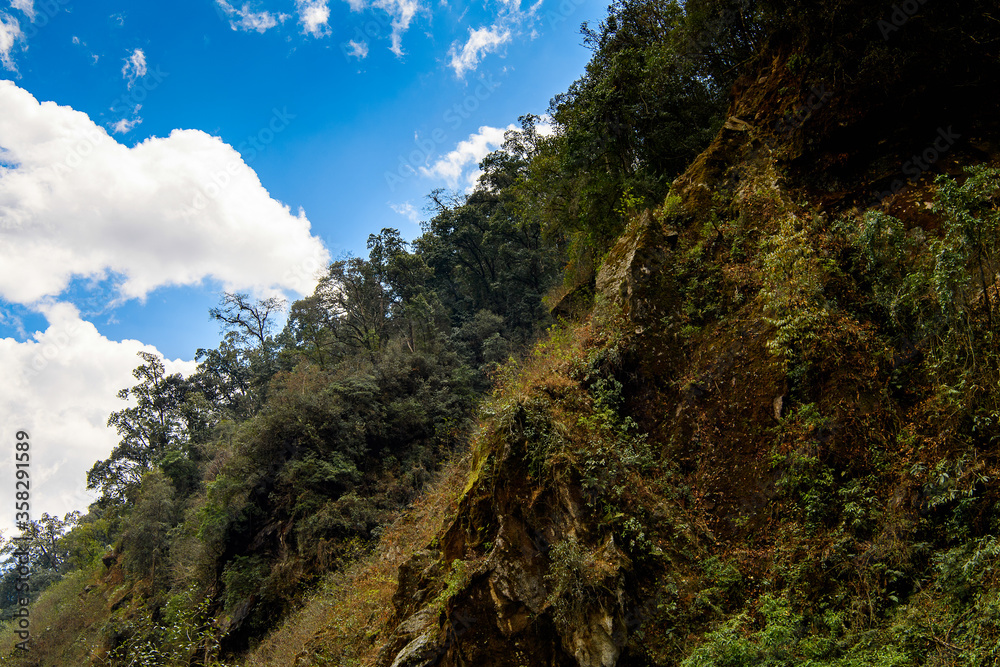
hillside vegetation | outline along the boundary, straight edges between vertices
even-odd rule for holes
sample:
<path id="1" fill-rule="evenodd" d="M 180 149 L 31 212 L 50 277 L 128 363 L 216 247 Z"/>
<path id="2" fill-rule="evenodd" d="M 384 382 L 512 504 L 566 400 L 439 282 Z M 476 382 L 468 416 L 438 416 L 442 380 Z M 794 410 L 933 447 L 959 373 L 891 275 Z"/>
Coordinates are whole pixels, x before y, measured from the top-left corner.
<path id="1" fill-rule="evenodd" d="M 582 26 L 592 58 L 581 78 L 550 104 L 554 135 L 537 131 L 543 119 L 529 115 L 482 164 L 483 177 L 472 194 L 432 192 L 423 235 L 408 244 L 391 228 L 369 238 L 369 256 L 334 262 L 312 295 L 290 305 L 284 330 L 271 326 L 282 303 L 225 293 L 213 313 L 225 336 L 216 349 L 198 351 L 199 371 L 191 377 L 167 376 L 158 358 L 144 356 L 123 396 L 136 404 L 110 416 L 122 443 L 87 475 L 102 497 L 84 516 L 42 517 L 31 545 L 35 569 L 31 651 L 18 651 L 13 627 L 0 630 L 3 665 L 53 665 L 635 667 L 979 665 L 1000 664 L 1000 290 L 997 283 L 1000 246 L 1000 13 L 993 2 L 922 3 L 618 0 L 600 26 Z M 14 610 L 14 574 L 0 580 L 5 615 Z"/>

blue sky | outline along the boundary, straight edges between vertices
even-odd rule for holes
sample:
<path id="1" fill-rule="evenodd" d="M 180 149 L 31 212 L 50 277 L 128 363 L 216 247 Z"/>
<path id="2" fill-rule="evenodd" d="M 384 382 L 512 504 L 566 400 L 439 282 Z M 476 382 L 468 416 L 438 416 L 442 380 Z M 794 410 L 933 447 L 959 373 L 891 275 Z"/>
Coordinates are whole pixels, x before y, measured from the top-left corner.
<path id="1" fill-rule="evenodd" d="M 482 4 L 451 0 L 267 0 L 244 3 L 209 0 L 146 1 L 0 0 L 0 314 L 0 363 L 11 380 L 0 392 L 0 421 L 6 434 L 28 426 L 39 444 L 37 511 L 62 512 L 81 506 L 84 473 L 117 439 L 103 426 L 109 412 L 120 407 L 115 391 L 130 384 L 137 350 L 159 350 L 172 370 L 190 372 L 196 348 L 216 346 L 219 332 L 206 313 L 223 289 L 296 297 L 311 290 L 316 270 L 345 253 L 364 254 L 367 235 L 394 226 L 408 239 L 419 234 L 426 194 L 437 187 L 465 190 L 473 182 L 476 163 L 523 113 L 544 113 L 550 99 L 579 77 L 589 56 L 578 35 L 581 22 L 603 19 L 607 5 L 589 0 L 498 1 Z M 0 502 L 0 529 L 9 523 Z"/>

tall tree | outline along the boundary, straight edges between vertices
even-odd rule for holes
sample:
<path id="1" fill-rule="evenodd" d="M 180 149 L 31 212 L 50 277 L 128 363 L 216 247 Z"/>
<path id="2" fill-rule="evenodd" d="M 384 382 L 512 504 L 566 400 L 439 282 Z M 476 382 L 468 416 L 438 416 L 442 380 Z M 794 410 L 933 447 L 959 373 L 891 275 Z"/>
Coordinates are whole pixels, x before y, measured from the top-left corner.
<path id="1" fill-rule="evenodd" d="M 135 405 L 112 413 L 107 422 L 109 427 L 115 427 L 121 439 L 109 458 L 95 463 L 87 474 L 88 489 L 99 489 L 103 496 L 120 501 L 125 500 L 138 486 L 144 474 L 154 466 L 172 443 L 180 443 L 186 441 L 186 425 L 181 409 L 191 385 L 179 374 L 167 375 L 161 357 L 141 350 L 138 355 L 144 362 L 132 372 L 139 383 L 118 393 L 120 400 L 135 400 Z"/>
<path id="2" fill-rule="evenodd" d="M 249 345 L 263 348 L 267 346 L 273 330 L 273 317 L 282 312 L 285 306 L 285 300 L 275 297 L 258 300 L 253 300 L 247 294 L 224 292 L 221 298 L 219 307 L 210 310 L 211 317 L 222 323 L 224 330 L 236 332 L 241 341 Z"/>
<path id="3" fill-rule="evenodd" d="M 198 376 L 195 381 L 205 386 L 205 395 L 220 398 L 233 418 L 241 419 L 255 414 L 263 405 L 266 399 L 268 382 L 279 369 L 279 346 L 273 335 L 275 317 L 283 311 L 287 302 L 277 297 L 254 299 L 247 294 L 226 292 L 221 295 L 219 306 L 210 310 L 210 316 L 221 324 L 223 339 L 218 349 L 197 349 L 196 358 L 200 363 Z"/>

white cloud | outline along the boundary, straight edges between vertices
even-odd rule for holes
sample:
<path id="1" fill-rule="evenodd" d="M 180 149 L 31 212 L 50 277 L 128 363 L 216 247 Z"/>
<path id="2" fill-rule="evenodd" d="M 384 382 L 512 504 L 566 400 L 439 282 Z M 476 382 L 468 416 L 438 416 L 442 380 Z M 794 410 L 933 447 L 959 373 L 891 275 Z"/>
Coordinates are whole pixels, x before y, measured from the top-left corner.
<path id="1" fill-rule="evenodd" d="M 135 49 L 129 57 L 124 60 L 125 64 L 122 69 L 123 78 L 128 81 L 128 87 L 131 88 L 134 84 L 136 80 L 145 76 L 147 72 L 147 68 L 145 55 L 143 49 Z"/>
<path id="2" fill-rule="evenodd" d="M 538 135 L 542 137 L 549 137 L 556 134 L 557 128 L 555 121 L 550 114 L 542 114 L 536 123 L 535 128 Z"/>
<path id="3" fill-rule="evenodd" d="M 351 57 L 356 57 L 360 60 L 366 58 L 369 52 L 368 44 L 363 39 L 360 43 L 353 40 L 351 40 L 347 43 L 350 49 L 346 54 Z"/>
<path id="4" fill-rule="evenodd" d="M 296 0 L 296 5 L 299 12 L 299 16 L 300 22 L 303 26 L 303 32 L 317 38 L 325 36 L 330 33 L 328 24 L 330 13 L 328 5 L 328 0 Z"/>
<path id="5" fill-rule="evenodd" d="M 26 430 L 31 436 L 32 517 L 37 518 L 43 512 L 60 515 L 76 509 L 84 510 L 94 498 L 86 489 L 86 473 L 97 460 L 106 458 L 120 438 L 106 424 L 109 414 L 126 406 L 116 395 L 118 390 L 136 383 L 130 372 L 142 362 L 137 356 L 138 351 L 156 352 L 155 348 L 135 340 L 113 341 L 102 336 L 93 325 L 81 319 L 75 307 L 67 303 L 47 302 L 38 308 L 48 320 L 48 327 L 23 342 L 10 338 L 0 339 L 0 367 L 5 368 L 5 381 L 0 384 L 0 409 L 7 431 Z M 0 529 L 9 534 L 14 522 L 12 502 L 0 505 Z M 166 372 L 188 374 L 196 370 L 194 361 L 166 360 Z M 14 488 L 14 466 L 0 466 L 0 481 L 7 488 Z"/>
<path id="6" fill-rule="evenodd" d="M 34 22 L 36 15 L 34 4 L 34 0 L 11 0 L 11 7 L 20 10 L 28 17 L 30 21 Z"/>
<path id="7" fill-rule="evenodd" d="M 398 214 L 406 218 L 411 222 L 415 224 L 420 224 L 420 217 L 418 212 L 411 202 L 408 201 L 401 204 L 389 204 L 390 208 Z"/>
<path id="8" fill-rule="evenodd" d="M 486 155 L 502 146 L 505 132 L 518 129 L 512 124 L 505 128 L 497 128 L 486 126 L 480 127 L 478 132 L 469 136 L 469 138 L 459 143 L 455 149 L 439 159 L 429 167 L 420 167 L 420 172 L 423 177 L 444 179 L 450 188 L 456 188 L 461 181 L 469 190 L 474 186 L 479 175 L 478 165 Z"/>
<path id="9" fill-rule="evenodd" d="M 404 53 L 401 46 L 402 34 L 407 31 L 419 7 L 419 0 L 375 0 L 373 6 L 387 12 L 392 19 L 391 25 L 392 29 L 390 50 L 398 57 L 402 57 Z"/>
<path id="10" fill-rule="evenodd" d="M 230 26 L 233 30 L 254 31 L 262 33 L 282 23 L 289 18 L 288 14 L 282 13 L 274 14 L 268 11 L 256 12 L 251 10 L 249 4 L 244 4 L 238 9 L 225 0 L 217 0 L 217 5 L 230 19 Z"/>
<path id="11" fill-rule="evenodd" d="M 80 45 L 81 41 L 77 36 L 73 36 L 71 42 L 75 45 Z"/>
<path id="12" fill-rule="evenodd" d="M 115 134 L 125 134 L 129 132 L 142 122 L 142 118 L 136 117 L 132 119 L 122 119 L 118 121 L 111 126 Z"/>
<path id="13" fill-rule="evenodd" d="M 18 42 L 24 40 L 24 35 L 21 30 L 19 22 L 15 18 L 0 12 L 0 63 L 6 69 L 10 71 L 16 71 L 16 67 L 11 57 L 11 53 Z"/>
<path id="14" fill-rule="evenodd" d="M 515 37 L 528 32 L 530 39 L 537 37 L 536 23 L 543 0 L 537 0 L 525 10 L 521 9 L 520 0 L 501 0 L 503 5 L 492 26 L 469 30 L 469 36 L 464 45 L 456 40 L 450 48 L 448 54 L 450 58 L 449 66 L 453 68 L 457 76 L 462 79 L 468 71 L 475 71 L 484 55 L 495 52 L 508 43 Z"/>
<path id="15" fill-rule="evenodd" d="M 32 95 L 9 81 L 0 81 L 0 145 L 6 149 L 0 167 L 0 241 L 7 256 L 19 257 L 19 262 L 0 262 L 0 297 L 12 303 L 31 304 L 60 294 L 74 277 L 101 279 L 116 275 L 120 298 L 142 298 L 160 286 L 200 284 L 205 278 L 219 280 L 225 288 L 268 293 L 286 289 L 309 294 L 316 283 L 312 271 L 326 265 L 329 255 L 321 240 L 310 234 L 310 223 L 302 211 L 293 216 L 289 207 L 273 199 L 235 149 L 218 139 L 198 130 L 175 130 L 166 138 L 152 137 L 131 148 L 118 143 L 84 113 L 49 102 L 39 104 Z M 24 266 L 33 267 L 25 279 Z"/>
<path id="16" fill-rule="evenodd" d="M 450 64 L 459 78 L 463 78 L 466 72 L 475 70 L 483 54 L 494 52 L 511 40 L 512 34 L 509 29 L 494 26 L 490 28 L 481 28 L 477 30 L 470 29 L 470 35 L 464 46 L 459 49 L 458 42 L 454 43 L 449 52 L 452 60 Z"/>

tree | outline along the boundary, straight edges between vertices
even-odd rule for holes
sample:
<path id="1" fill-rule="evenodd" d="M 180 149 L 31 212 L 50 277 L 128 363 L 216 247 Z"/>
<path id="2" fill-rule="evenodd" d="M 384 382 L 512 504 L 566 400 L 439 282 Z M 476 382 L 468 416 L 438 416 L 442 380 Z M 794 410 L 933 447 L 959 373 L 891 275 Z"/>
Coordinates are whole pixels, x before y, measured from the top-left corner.
<path id="1" fill-rule="evenodd" d="M 599 257 L 619 234 L 631 209 L 659 205 L 667 193 L 670 183 L 713 138 L 722 123 L 728 102 L 728 93 L 737 73 L 736 65 L 749 57 L 759 36 L 755 27 L 756 12 L 753 0 L 702 0 L 682 3 L 675 0 L 614 0 L 599 28 L 583 24 L 584 43 L 594 52 L 583 76 L 551 101 L 549 113 L 557 124 L 556 136 L 542 145 L 542 159 L 535 171 L 545 180 L 530 191 L 536 196 L 529 207 L 544 212 L 546 231 L 551 235 L 570 237 Z"/>
<path id="2" fill-rule="evenodd" d="M 273 327 L 273 316 L 283 311 L 286 301 L 275 296 L 260 300 L 251 300 L 248 294 L 224 292 L 220 300 L 220 306 L 210 310 L 211 317 L 221 322 L 227 331 L 234 331 L 243 343 L 263 349 L 268 346 Z"/>
<path id="3" fill-rule="evenodd" d="M 204 395 L 210 401 L 229 417 L 235 419 L 245 419 L 253 414 L 261 402 L 253 395 L 254 381 L 247 350 L 241 346 L 236 332 L 229 332 L 215 349 L 198 348 L 195 358 L 199 363 L 198 372 L 189 379 Z"/>
<path id="4" fill-rule="evenodd" d="M 61 518 L 43 513 L 39 519 L 20 524 L 21 539 L 12 539 L 3 544 L 0 553 L 9 557 L 16 551 L 27 551 L 32 570 L 46 569 L 61 573 L 68 565 L 69 553 L 63 541 L 65 534 L 80 521 L 81 512 L 75 511 L 66 514 Z"/>
<path id="5" fill-rule="evenodd" d="M 385 339 L 393 298 L 390 291 L 383 282 L 377 264 L 358 258 L 335 261 L 317 286 L 316 295 L 322 308 L 332 315 L 335 335 L 341 340 L 354 347 L 367 351 L 373 360 Z"/>
<path id="6" fill-rule="evenodd" d="M 335 323 L 333 314 L 325 308 L 320 295 L 316 293 L 295 302 L 290 308 L 288 322 L 280 337 L 283 348 L 283 354 L 300 354 L 323 369 L 343 352 L 343 346 L 334 334 Z"/>
<path id="7" fill-rule="evenodd" d="M 129 518 L 127 527 L 122 537 L 123 565 L 127 571 L 142 576 L 147 576 L 153 579 L 164 574 L 163 565 L 166 561 L 170 545 L 169 532 L 176 522 L 174 497 L 175 491 L 168 477 L 161 470 L 154 470 L 145 475 L 142 481 L 135 508 Z"/>
<path id="8" fill-rule="evenodd" d="M 172 444 L 180 444 L 186 441 L 186 424 L 180 408 L 192 386 L 179 374 L 167 376 L 161 357 L 141 350 L 138 355 L 144 362 L 133 371 L 133 376 L 140 381 L 136 386 L 120 390 L 118 397 L 123 400 L 133 399 L 137 404 L 110 414 L 107 424 L 116 428 L 121 440 L 108 459 L 96 462 L 87 474 L 88 489 L 99 489 L 103 496 L 119 501 L 125 501 L 138 486 L 144 474 L 154 466 Z"/>
<path id="9" fill-rule="evenodd" d="M 206 384 L 206 397 L 219 397 L 235 418 L 245 418 L 255 414 L 265 403 L 268 383 L 278 369 L 278 345 L 273 336 L 274 318 L 285 308 L 285 300 L 275 297 L 259 300 L 251 299 L 248 294 L 226 292 L 221 296 L 219 307 L 210 310 L 210 316 L 222 324 L 223 340 L 217 350 L 197 349 L 196 360 L 200 361 L 198 382 Z"/>

